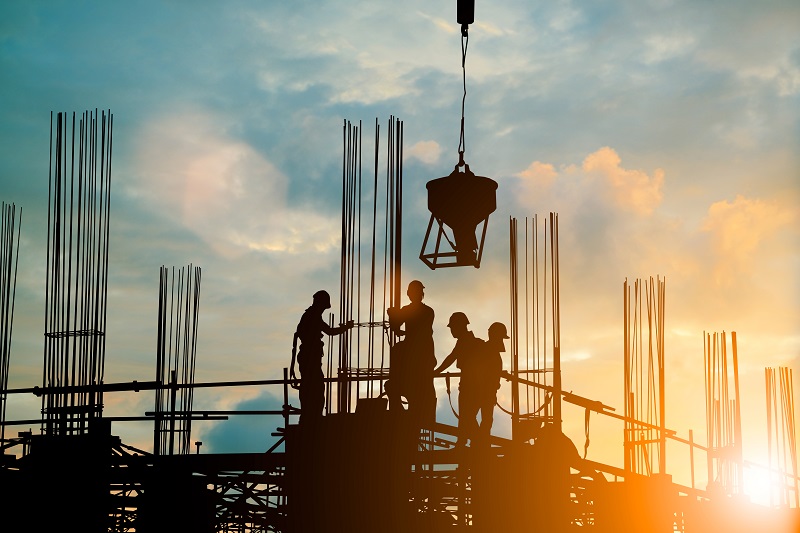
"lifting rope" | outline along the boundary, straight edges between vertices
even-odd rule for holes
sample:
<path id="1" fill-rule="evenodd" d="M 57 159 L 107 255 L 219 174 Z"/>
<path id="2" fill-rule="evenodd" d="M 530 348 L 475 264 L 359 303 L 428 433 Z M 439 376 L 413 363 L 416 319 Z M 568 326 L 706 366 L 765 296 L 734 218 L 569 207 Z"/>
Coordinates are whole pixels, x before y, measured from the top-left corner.
<path id="1" fill-rule="evenodd" d="M 463 92 L 461 108 L 460 134 L 458 147 L 459 161 L 455 168 L 458 168 L 466 165 L 464 158 L 465 148 L 465 102 L 467 93 L 466 84 L 466 73 L 465 66 L 468 43 L 468 29 L 467 25 L 462 25 L 461 32 L 462 37 L 461 41 L 462 49 L 462 70 Z"/>

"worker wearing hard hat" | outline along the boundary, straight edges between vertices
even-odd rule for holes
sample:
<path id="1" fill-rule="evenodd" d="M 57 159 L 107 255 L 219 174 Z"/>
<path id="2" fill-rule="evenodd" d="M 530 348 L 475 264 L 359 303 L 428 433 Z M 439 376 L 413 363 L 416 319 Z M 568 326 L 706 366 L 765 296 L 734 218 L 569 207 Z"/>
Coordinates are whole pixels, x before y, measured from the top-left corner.
<path id="1" fill-rule="evenodd" d="M 413 280 L 408 284 L 407 293 L 410 303 L 400 308 L 388 308 L 389 325 L 395 334 L 404 338 L 391 348 L 390 377 L 386 387 L 391 409 L 399 408 L 401 396 L 405 396 L 408 402 L 408 410 L 420 423 L 435 422 L 436 397 L 433 382 L 433 370 L 436 364 L 433 335 L 434 310 L 422 302 L 424 295 L 424 285 L 418 280 Z"/>
<path id="2" fill-rule="evenodd" d="M 352 320 L 338 327 L 331 327 L 322 319 L 322 313 L 331 307 L 330 296 L 325 290 L 319 290 L 313 296 L 312 305 L 305 310 L 298 324 L 294 337 L 290 375 L 292 380 L 296 380 L 295 369 L 295 357 L 298 338 L 301 344 L 296 357 L 301 375 L 299 393 L 301 408 L 301 423 L 321 417 L 324 405 L 324 377 L 322 369 L 322 359 L 324 355 L 323 333 L 331 336 L 340 334 L 351 329 L 354 325 Z"/>
<path id="3" fill-rule="evenodd" d="M 506 327 L 503 323 L 495 322 L 488 329 L 488 339 L 484 346 L 485 352 L 477 363 L 478 371 L 481 378 L 478 384 L 477 397 L 478 408 L 481 416 L 478 432 L 479 441 L 481 445 L 488 445 L 492 427 L 494 410 L 497 400 L 497 391 L 500 386 L 500 380 L 502 372 L 502 359 L 501 352 L 506 351 L 504 341 L 509 338 Z"/>
<path id="4" fill-rule="evenodd" d="M 457 440 L 457 446 L 466 445 L 467 440 L 471 440 L 474 446 L 478 433 L 477 413 L 480 407 L 481 391 L 486 387 L 481 383 L 486 380 L 481 374 L 480 361 L 485 355 L 486 350 L 484 341 L 474 336 L 473 332 L 468 329 L 469 320 L 463 312 L 454 312 L 447 323 L 452 335 L 457 341 L 452 351 L 435 370 L 434 374 L 440 374 L 454 362 L 461 371 L 459 386 L 458 409 L 458 422 L 459 434 Z"/>

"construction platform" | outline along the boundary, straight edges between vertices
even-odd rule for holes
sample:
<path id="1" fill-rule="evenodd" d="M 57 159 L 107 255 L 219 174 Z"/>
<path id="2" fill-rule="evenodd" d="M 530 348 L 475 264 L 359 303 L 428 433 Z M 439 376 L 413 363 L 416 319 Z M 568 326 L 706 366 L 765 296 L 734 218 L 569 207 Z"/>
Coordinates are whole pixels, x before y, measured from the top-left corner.
<path id="1" fill-rule="evenodd" d="M 0 501 L 4 501 L 2 519 L 8 530 L 42 531 L 57 528 L 86 531 L 299 532 L 391 532 L 463 530 L 516 533 L 536 531 L 659 532 L 707 532 L 800 531 L 800 511 L 795 508 L 778 509 L 759 506 L 740 498 L 693 489 L 673 483 L 670 476 L 644 476 L 580 458 L 569 439 L 541 437 L 525 444 L 495 437 L 484 449 L 455 446 L 457 428 L 438 423 L 420 430 L 403 411 L 368 411 L 325 416 L 313 424 L 289 425 L 279 430 L 284 438 L 284 451 L 250 454 L 153 455 L 127 446 L 109 432 L 111 424 L 96 424 L 88 434 L 70 436 L 29 435 L 19 444 L 25 447 L 22 457 L 5 456 L 0 473 Z"/>

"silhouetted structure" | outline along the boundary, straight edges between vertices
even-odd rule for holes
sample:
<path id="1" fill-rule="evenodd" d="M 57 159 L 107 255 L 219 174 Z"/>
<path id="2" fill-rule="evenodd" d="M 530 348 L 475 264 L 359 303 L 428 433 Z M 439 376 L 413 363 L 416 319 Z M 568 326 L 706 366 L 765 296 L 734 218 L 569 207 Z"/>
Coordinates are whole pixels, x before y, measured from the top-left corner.
<path id="1" fill-rule="evenodd" d="M 200 267 L 189 265 L 178 270 L 161 267 L 159 274 L 158 330 L 155 380 L 165 386 L 156 391 L 154 414 L 154 454 L 188 454 L 191 450 L 191 417 L 184 414 L 192 412 L 196 363 L 197 333 L 199 310 L 201 274 Z"/>
<path id="2" fill-rule="evenodd" d="M 5 422 L 8 383 L 16 288 L 16 282 L 19 254 L 19 241 L 21 233 L 21 224 L 22 208 L 17 212 L 15 205 L 3 202 L 0 222 L 0 424 Z M 0 425 L 0 445 L 5 442 L 5 425 Z M 16 246 L 13 238 L 16 227 Z"/>
<path id="3" fill-rule="evenodd" d="M 58 113 L 54 124 L 51 116 L 51 135 L 48 207 L 47 263 L 45 295 L 45 337 L 42 406 L 44 431 L 52 436 L 87 432 L 91 420 L 101 416 L 103 407 L 102 389 L 90 388 L 103 382 L 105 361 L 105 336 L 108 271 L 111 169 L 113 114 L 86 111 L 77 121 L 74 112 L 70 126 L 67 113 Z"/>
<path id="4" fill-rule="evenodd" d="M 647 475 L 657 473 L 666 474 L 665 387 L 665 348 L 664 344 L 665 304 L 665 280 L 651 278 L 647 281 L 637 279 L 631 288 L 626 279 L 623 286 L 624 296 L 624 380 L 625 416 L 630 420 L 625 423 L 623 441 L 625 469 Z M 649 423 L 646 427 L 637 424 L 634 420 Z"/>
<path id="5" fill-rule="evenodd" d="M 706 413 L 708 462 L 708 477 L 714 488 L 730 496 L 743 496 L 743 463 L 737 344 L 735 331 L 731 334 L 732 350 L 729 358 L 727 347 L 727 336 L 724 331 L 722 334 L 704 334 L 704 367 L 706 399 Z M 729 370 L 729 360 L 732 364 L 732 376 Z"/>
<path id="6" fill-rule="evenodd" d="M 480 267 L 489 215 L 496 210 L 496 195 L 497 183 L 489 178 L 476 175 L 464 164 L 464 171 L 460 173 L 458 164 L 451 174 L 428 182 L 428 207 L 431 214 L 419 258 L 431 269 L 446 267 L 469 266 Z M 434 222 L 436 226 L 433 250 L 427 251 L 431 239 Z M 480 242 L 476 234 L 477 228 L 482 224 Z M 449 245 L 450 250 L 442 250 L 443 240 Z M 453 239 L 448 238 L 446 226 L 452 231 Z"/>
<path id="7" fill-rule="evenodd" d="M 800 483 L 798 465 L 792 369 L 787 367 L 765 368 L 768 445 L 768 471 L 773 489 L 770 493 L 770 503 L 777 502 L 778 505 L 785 507 L 791 505 L 791 492 L 794 497 L 794 508 L 800 507 Z M 732 340 L 735 354 L 736 339 L 734 331 Z M 773 469 L 773 461 L 778 466 L 777 471 Z"/>
<path id="8" fill-rule="evenodd" d="M 468 27 L 474 20 L 474 0 L 459 0 L 457 7 L 457 20 L 461 27 L 462 54 L 461 58 L 463 90 L 457 164 L 449 175 L 429 181 L 426 186 L 428 191 L 428 208 L 431 214 L 419 256 L 430 269 L 464 266 L 480 267 L 489 215 L 496 210 L 496 191 L 498 184 L 490 178 L 474 174 L 464 159 L 465 147 L 466 58 L 468 45 Z M 475 234 L 482 223 L 480 242 Z M 435 221 L 436 225 L 435 238 L 431 233 Z M 447 229 L 452 232 L 452 239 L 448 236 Z"/>

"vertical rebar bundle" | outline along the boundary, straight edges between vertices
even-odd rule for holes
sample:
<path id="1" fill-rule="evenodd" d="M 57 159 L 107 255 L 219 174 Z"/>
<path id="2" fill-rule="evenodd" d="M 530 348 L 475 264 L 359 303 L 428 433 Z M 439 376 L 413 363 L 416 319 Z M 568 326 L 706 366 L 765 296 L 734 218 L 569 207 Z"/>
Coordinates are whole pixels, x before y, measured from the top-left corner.
<path id="1" fill-rule="evenodd" d="M 731 335 L 731 357 L 732 369 L 729 369 L 729 360 L 727 335 L 723 332 L 711 334 L 704 332 L 704 352 L 708 462 L 709 487 L 715 484 L 723 489 L 729 494 L 742 494 L 743 471 L 741 431 L 741 416 L 738 379 L 738 363 L 736 337 L 735 331 Z"/>
<path id="2" fill-rule="evenodd" d="M 364 394 L 368 397 L 380 395 L 383 382 L 388 375 L 388 347 L 394 343 L 394 335 L 387 326 L 386 308 L 401 305 L 401 252 L 402 230 L 403 122 L 392 116 L 388 125 L 385 180 L 379 179 L 380 153 L 380 128 L 376 118 L 374 142 L 374 173 L 371 190 L 368 183 L 362 188 L 362 126 L 345 121 L 343 127 L 342 194 L 342 211 L 339 321 L 343 323 L 353 319 L 358 327 L 339 336 L 336 365 L 331 342 L 328 346 L 328 376 L 332 376 L 335 365 L 339 380 L 336 391 L 338 412 L 350 412 L 361 391 L 358 383 L 363 383 Z M 332 384 L 328 382 L 326 393 L 326 410 L 333 413 Z M 380 287 L 378 259 L 383 248 L 382 296 Z M 368 328 L 362 337 L 361 328 Z M 379 304 L 383 310 L 375 309 Z"/>
<path id="3" fill-rule="evenodd" d="M 97 386 L 102 384 L 104 373 L 109 240 L 109 221 L 113 116 L 110 112 L 85 111 L 77 121 L 74 112 L 70 124 L 66 113 L 58 113 L 54 124 L 51 112 L 50 166 L 49 171 L 47 257 L 45 305 L 45 335 L 42 402 L 43 430 L 46 434 L 58 435 L 86 432 L 90 420 L 102 415 L 102 393 Z"/>
<path id="4" fill-rule="evenodd" d="M 22 209 L 20 209 L 17 217 L 16 205 L 3 202 L 2 207 L 0 225 L 0 443 L 5 442 L 5 427 L 7 394 L 14 312 L 16 285 L 16 279 L 18 264 Z M 15 228 L 17 233 L 15 247 L 14 238 Z"/>
<path id="5" fill-rule="evenodd" d="M 649 277 L 649 282 L 637 279 L 631 287 L 626 279 L 623 285 L 624 298 L 624 397 L 625 401 L 624 452 L 624 466 L 626 471 L 649 475 L 655 472 L 658 463 L 658 473 L 666 473 L 665 388 L 665 347 L 664 343 L 665 295 L 665 279 Z M 645 422 L 648 426 L 638 425 L 636 421 Z"/>
<path id="6" fill-rule="evenodd" d="M 519 423 L 529 421 L 536 426 L 543 424 L 553 424 L 561 431 L 560 318 L 559 269 L 558 256 L 558 214 L 551 213 L 541 226 L 538 215 L 525 219 L 524 236 L 524 245 L 521 250 L 518 241 L 518 224 L 516 218 L 510 218 L 510 273 L 511 325 L 510 330 L 511 372 L 514 376 L 536 383 L 542 387 L 525 386 L 521 394 L 521 383 L 512 382 L 512 434 L 517 436 Z M 523 254 L 523 273 L 524 282 L 520 284 L 519 254 Z M 520 321 L 520 304 L 524 308 L 522 325 Z M 520 353 L 520 340 L 525 354 Z"/>
<path id="7" fill-rule="evenodd" d="M 163 384 L 156 392 L 155 407 L 154 455 L 190 454 L 191 450 L 191 417 L 195 376 L 198 318 L 201 275 L 201 269 L 190 264 L 176 271 L 174 266 L 170 269 L 164 266 L 160 267 L 159 284 L 159 300 L 156 359 L 156 380 Z M 178 439 L 176 452 L 176 434 Z"/>
<path id="8" fill-rule="evenodd" d="M 788 507 L 790 503 L 790 491 L 794 492 L 794 508 L 800 507 L 800 490 L 798 483 L 797 445 L 795 419 L 792 369 L 785 367 L 765 368 L 769 471 L 770 475 L 770 503 Z M 774 463 L 777 471 L 773 470 Z"/>

